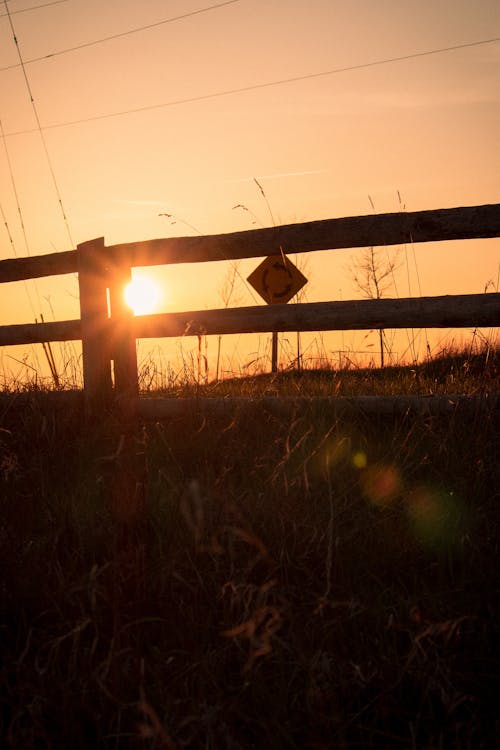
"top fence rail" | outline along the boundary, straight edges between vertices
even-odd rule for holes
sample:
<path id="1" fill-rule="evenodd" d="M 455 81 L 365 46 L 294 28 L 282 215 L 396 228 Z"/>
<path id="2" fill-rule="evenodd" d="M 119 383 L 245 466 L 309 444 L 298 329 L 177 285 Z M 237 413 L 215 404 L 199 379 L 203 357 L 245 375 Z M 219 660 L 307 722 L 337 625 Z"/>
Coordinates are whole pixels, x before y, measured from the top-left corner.
<path id="1" fill-rule="evenodd" d="M 233 260 L 285 253 L 301 253 L 321 250 L 499 237 L 500 233 L 500 204 L 410 212 L 402 212 L 330 219 L 231 233 L 204 236 L 167 238 L 105 246 L 106 261 L 111 266 L 145 266 Z M 0 283 L 78 272 L 77 250 L 69 251 L 0 261 Z"/>

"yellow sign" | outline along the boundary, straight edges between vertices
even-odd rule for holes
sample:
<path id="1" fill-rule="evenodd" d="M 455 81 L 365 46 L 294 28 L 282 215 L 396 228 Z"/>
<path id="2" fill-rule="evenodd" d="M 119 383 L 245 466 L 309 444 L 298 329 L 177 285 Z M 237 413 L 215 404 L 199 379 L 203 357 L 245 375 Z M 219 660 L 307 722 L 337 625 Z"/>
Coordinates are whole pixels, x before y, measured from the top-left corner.
<path id="1" fill-rule="evenodd" d="M 268 304 L 286 303 L 296 295 L 308 280 L 294 264 L 285 255 L 274 255 L 266 258 L 249 276 L 247 280 Z"/>

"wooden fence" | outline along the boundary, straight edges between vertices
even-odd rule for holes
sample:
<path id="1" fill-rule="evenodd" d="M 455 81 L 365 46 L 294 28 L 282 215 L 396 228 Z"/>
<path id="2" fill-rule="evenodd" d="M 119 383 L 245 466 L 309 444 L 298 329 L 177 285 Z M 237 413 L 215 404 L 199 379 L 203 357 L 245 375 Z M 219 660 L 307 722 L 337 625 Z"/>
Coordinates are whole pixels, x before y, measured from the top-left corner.
<path id="1" fill-rule="evenodd" d="M 500 237 L 500 204 L 406 213 L 397 213 L 333 219 L 218 235 L 161 239 L 105 247 L 103 238 L 83 243 L 71 251 L 0 261 L 0 283 L 78 272 L 80 294 L 80 320 L 0 326 L 0 346 L 70 340 L 82 340 L 84 395 L 88 412 L 97 412 L 117 401 L 125 408 L 138 402 L 136 338 L 182 336 L 186 335 L 393 328 L 490 327 L 500 325 L 500 293 L 401 299 L 389 299 L 263 306 L 152 315 L 135 318 L 123 301 L 123 289 L 130 279 L 132 267 L 142 266 L 231 260 L 332 249 Z"/>

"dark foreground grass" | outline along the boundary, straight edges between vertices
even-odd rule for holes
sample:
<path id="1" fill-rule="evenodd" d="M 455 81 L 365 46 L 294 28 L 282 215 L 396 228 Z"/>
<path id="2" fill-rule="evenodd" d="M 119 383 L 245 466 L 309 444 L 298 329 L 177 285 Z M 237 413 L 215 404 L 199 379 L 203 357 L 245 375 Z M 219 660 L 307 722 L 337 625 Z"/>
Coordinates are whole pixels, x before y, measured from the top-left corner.
<path id="1" fill-rule="evenodd" d="M 205 748 L 227 750 L 254 748 L 492 748 L 499 745 L 500 731 L 496 697 L 500 664 L 495 648 L 498 642 L 498 413 L 457 413 L 443 417 L 360 418 L 340 421 L 312 407 L 281 421 L 258 409 L 228 417 L 192 417 L 146 426 L 135 442 L 135 453 L 146 455 L 147 503 L 131 523 L 120 523 L 119 437 L 111 424 L 96 426 L 90 437 L 77 413 L 53 416 L 35 395 L 29 406 L 4 413 L 0 422 L 0 543 L 1 547 L 0 696 L 0 746 L 10 748 Z M 476 391 L 493 387 L 489 375 L 476 375 Z"/>

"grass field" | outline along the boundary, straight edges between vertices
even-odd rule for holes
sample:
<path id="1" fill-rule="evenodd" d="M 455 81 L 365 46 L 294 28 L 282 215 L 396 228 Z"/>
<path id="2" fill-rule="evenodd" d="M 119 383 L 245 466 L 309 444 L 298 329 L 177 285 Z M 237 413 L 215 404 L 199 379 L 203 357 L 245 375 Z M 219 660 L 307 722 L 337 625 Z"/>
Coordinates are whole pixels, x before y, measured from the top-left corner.
<path id="1" fill-rule="evenodd" d="M 198 387 L 185 385 L 166 395 L 250 395 L 257 398 L 254 411 L 215 416 L 197 415 L 144 425 L 134 438 L 130 459 L 145 473 L 145 497 L 136 514 L 123 521 L 124 481 L 133 467 L 123 462 L 117 425 L 110 418 L 88 430 L 77 410 L 54 414 L 35 391 L 24 408 L 0 406 L 0 746 L 8 748 L 138 748 L 234 750 L 362 748 L 487 749 L 500 746 L 498 703 L 499 484 L 498 409 L 459 411 L 447 416 L 360 416 L 339 419 L 312 405 L 278 420 L 258 406 L 259 395 L 334 395 L 420 393 L 498 393 L 499 351 L 448 355 L 414 368 L 288 373 Z"/>

